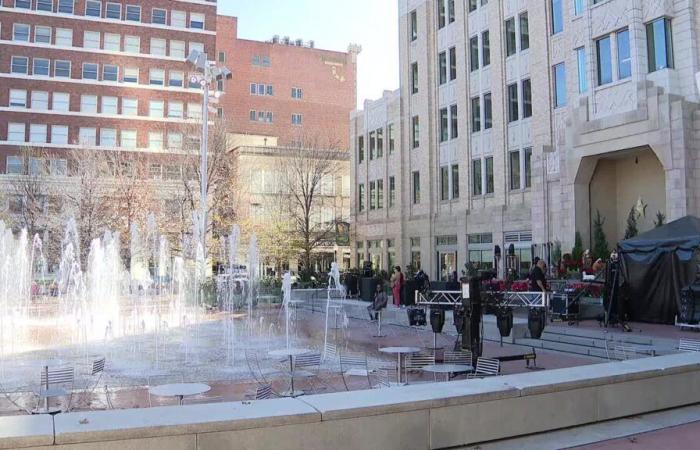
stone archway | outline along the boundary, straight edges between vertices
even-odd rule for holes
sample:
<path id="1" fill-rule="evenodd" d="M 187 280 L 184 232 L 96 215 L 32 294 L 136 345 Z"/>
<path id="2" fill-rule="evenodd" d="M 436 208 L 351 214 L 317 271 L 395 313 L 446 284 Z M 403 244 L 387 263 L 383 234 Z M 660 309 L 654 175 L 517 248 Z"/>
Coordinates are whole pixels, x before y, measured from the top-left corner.
<path id="1" fill-rule="evenodd" d="M 605 219 L 604 230 L 611 246 L 625 237 L 627 218 L 631 209 L 640 199 L 647 207 L 645 216 L 639 219 L 638 229 L 641 233 L 652 228 L 658 210 L 666 216 L 666 175 L 663 165 L 650 147 L 641 147 L 582 158 L 576 180 L 577 228 L 582 234 L 585 247 L 591 245 L 593 224 L 597 210 Z"/>

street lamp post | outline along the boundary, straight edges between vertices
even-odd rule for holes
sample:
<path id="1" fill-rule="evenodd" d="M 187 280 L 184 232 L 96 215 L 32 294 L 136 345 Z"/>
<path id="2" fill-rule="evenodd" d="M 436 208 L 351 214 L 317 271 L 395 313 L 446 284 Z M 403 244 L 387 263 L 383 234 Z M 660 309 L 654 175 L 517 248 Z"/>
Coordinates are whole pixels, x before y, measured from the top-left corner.
<path id="1" fill-rule="evenodd" d="M 197 70 L 190 78 L 191 84 L 199 84 L 203 89 L 202 112 L 202 136 L 200 142 L 200 203 L 199 226 L 200 242 L 202 246 L 203 258 L 205 262 L 207 257 L 206 244 L 207 222 L 207 212 L 208 204 L 207 200 L 208 182 L 208 141 L 209 93 L 210 85 L 213 81 L 217 81 L 232 78 L 232 74 L 230 70 L 224 67 L 218 67 L 209 61 L 206 53 L 201 52 L 197 50 L 194 50 L 188 55 L 187 62 Z"/>

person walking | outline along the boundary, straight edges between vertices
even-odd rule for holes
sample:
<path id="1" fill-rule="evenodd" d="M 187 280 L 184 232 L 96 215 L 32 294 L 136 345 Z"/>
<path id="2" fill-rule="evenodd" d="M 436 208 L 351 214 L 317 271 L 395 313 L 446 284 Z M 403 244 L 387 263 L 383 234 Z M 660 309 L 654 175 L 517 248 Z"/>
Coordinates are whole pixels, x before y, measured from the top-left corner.
<path id="1" fill-rule="evenodd" d="M 404 282 L 404 276 L 401 270 L 400 266 L 396 266 L 393 273 L 391 278 L 393 302 L 395 306 L 400 307 L 401 305 L 401 292 Z"/>

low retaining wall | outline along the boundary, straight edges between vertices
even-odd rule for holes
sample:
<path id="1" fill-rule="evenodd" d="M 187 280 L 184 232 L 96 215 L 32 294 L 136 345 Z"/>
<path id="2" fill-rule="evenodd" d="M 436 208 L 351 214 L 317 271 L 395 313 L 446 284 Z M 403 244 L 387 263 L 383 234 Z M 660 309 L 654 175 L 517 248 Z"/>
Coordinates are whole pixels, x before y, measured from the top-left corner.
<path id="1" fill-rule="evenodd" d="M 295 399 L 278 399 L 246 403 L 233 403 L 63 414 L 52 418 L 44 416 L 27 416 L 0 418 L 0 448 L 54 448 L 123 450 L 140 448 L 178 450 L 241 449 L 433 449 L 459 446 L 608 420 L 686 405 L 700 403 L 700 353 L 688 353 L 651 358 L 482 379 L 418 385 L 387 389 L 307 396 Z"/>

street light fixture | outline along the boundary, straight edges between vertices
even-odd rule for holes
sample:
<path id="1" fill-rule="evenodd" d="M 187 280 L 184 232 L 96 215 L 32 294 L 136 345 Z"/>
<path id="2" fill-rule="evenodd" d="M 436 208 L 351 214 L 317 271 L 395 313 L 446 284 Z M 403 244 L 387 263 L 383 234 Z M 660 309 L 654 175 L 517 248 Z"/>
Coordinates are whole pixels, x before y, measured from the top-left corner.
<path id="1" fill-rule="evenodd" d="M 200 85 L 203 89 L 202 112 L 202 137 L 200 143 L 200 151 L 201 155 L 200 168 L 200 203 L 201 209 L 199 217 L 199 225 L 200 241 L 204 258 L 206 262 L 207 203 L 208 179 L 208 128 L 209 106 L 209 89 L 211 82 L 232 79 L 232 73 L 228 68 L 222 67 L 218 67 L 208 60 L 207 54 L 193 49 L 185 61 L 196 70 L 190 78 L 191 84 Z"/>

